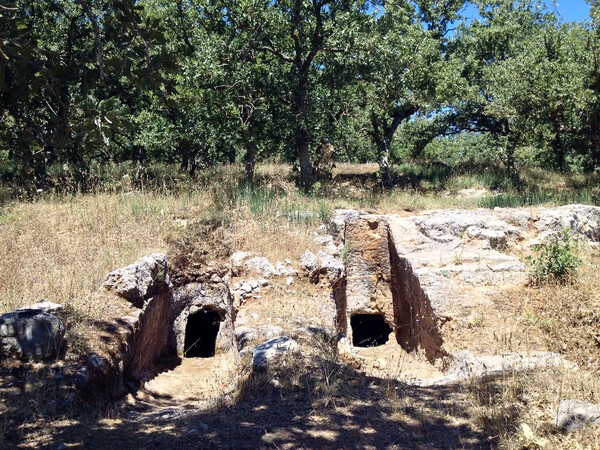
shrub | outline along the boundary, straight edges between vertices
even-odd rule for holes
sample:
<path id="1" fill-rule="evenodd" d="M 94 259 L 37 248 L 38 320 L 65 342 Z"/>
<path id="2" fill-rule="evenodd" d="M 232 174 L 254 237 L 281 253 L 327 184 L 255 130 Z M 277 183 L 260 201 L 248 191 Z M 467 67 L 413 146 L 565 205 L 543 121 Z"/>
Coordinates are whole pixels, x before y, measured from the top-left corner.
<path id="1" fill-rule="evenodd" d="M 572 238 L 570 229 L 564 229 L 561 239 L 541 245 L 536 248 L 538 255 L 528 257 L 528 261 L 530 265 L 530 278 L 533 284 L 540 284 L 554 281 L 562 283 L 568 281 L 572 281 L 577 275 L 577 267 L 583 262 L 578 254 L 578 243 Z"/>

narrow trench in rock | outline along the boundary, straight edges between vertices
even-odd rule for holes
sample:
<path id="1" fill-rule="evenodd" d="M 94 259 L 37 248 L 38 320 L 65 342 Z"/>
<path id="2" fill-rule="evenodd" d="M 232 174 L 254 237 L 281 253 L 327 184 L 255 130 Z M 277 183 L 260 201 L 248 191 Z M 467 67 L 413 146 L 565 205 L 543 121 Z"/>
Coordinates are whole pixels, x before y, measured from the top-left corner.
<path id="1" fill-rule="evenodd" d="M 393 301 L 396 340 L 401 347 L 410 352 L 419 347 L 424 350 L 426 358 L 433 364 L 437 358 L 445 356 L 446 352 L 442 348 L 443 342 L 429 299 L 421 287 L 418 276 L 416 276 L 408 260 L 399 256 L 394 243 L 393 235 L 389 233 L 389 246 L 391 273 L 391 286 Z"/>
<path id="2" fill-rule="evenodd" d="M 394 320 L 396 324 L 396 328 L 395 333 L 398 344 L 405 350 L 409 352 L 417 346 L 414 325 L 414 313 L 412 305 L 410 303 L 410 296 L 414 294 L 407 289 L 407 281 L 402 278 L 410 275 L 406 273 L 406 268 L 402 269 L 403 265 L 398 256 L 393 240 L 391 232 L 389 235 L 389 245 L 391 276 L 391 287 L 393 300 Z"/>
<path id="3" fill-rule="evenodd" d="M 184 356 L 190 358 L 194 357 L 207 358 L 215 356 L 216 341 L 222 319 L 217 311 L 213 310 L 203 310 L 189 315 L 186 327 L 184 349 Z"/>
<path id="4" fill-rule="evenodd" d="M 386 323 L 382 314 L 356 314 L 351 317 L 351 322 L 353 345 L 357 347 L 374 347 L 383 345 L 388 342 L 389 336 L 392 331 L 391 327 Z"/>

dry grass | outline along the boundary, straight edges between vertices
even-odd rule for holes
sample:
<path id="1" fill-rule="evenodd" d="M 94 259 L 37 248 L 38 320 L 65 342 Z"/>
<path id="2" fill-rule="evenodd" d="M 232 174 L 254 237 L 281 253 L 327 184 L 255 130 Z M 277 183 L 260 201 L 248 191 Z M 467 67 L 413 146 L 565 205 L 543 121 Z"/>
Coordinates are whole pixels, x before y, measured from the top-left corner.
<path id="1" fill-rule="evenodd" d="M 106 312 L 99 298 L 102 292 L 101 282 L 108 272 L 131 263 L 150 252 L 166 252 L 177 244 L 215 249 L 223 247 L 224 251 L 216 254 L 226 255 L 235 250 L 256 252 L 273 260 L 296 259 L 307 249 L 314 249 L 314 230 L 329 213 L 329 205 L 322 201 L 301 196 L 289 182 L 275 178 L 257 194 L 242 191 L 235 184 L 235 174 L 223 169 L 209 189 L 202 188 L 184 195 L 165 195 L 136 192 L 42 198 L 34 202 L 16 202 L 2 208 L 0 215 L 0 251 L 4 256 L 0 261 L 0 312 L 4 313 L 35 302 L 43 298 L 62 304 L 84 315 L 101 318 Z M 227 243 L 216 239 L 215 228 L 226 234 Z M 217 224 L 208 234 L 202 225 L 211 220 Z M 278 173 L 282 168 L 277 166 L 271 169 Z"/>
<path id="2" fill-rule="evenodd" d="M 163 250 L 165 246 L 162 236 L 167 221 L 158 213 L 161 209 L 173 207 L 169 199 L 165 199 L 133 193 L 128 195 L 83 196 L 58 200 L 40 201 L 33 203 L 18 203 L 3 209 L 0 219 L 2 230 L 0 237 L 0 250 L 5 256 L 0 262 L 0 293 L 2 300 L 2 311 L 8 311 L 34 302 L 43 298 L 69 306 L 82 306 L 98 288 L 99 283 L 108 272 L 132 261 L 149 252 Z"/>
<path id="3" fill-rule="evenodd" d="M 336 163 L 336 167 L 333 169 L 332 174 L 334 178 L 339 175 L 369 175 L 376 174 L 379 170 L 379 165 L 376 163 L 359 164 L 347 163 Z"/>
<path id="4" fill-rule="evenodd" d="M 549 348 L 553 351 L 566 354 L 581 367 L 592 370 L 600 375 L 600 248 L 595 247 L 586 249 L 582 253 L 584 262 L 578 269 L 579 275 L 573 283 L 561 284 L 549 284 L 536 288 L 531 288 L 528 293 L 528 301 L 529 307 L 526 319 L 547 333 Z"/>

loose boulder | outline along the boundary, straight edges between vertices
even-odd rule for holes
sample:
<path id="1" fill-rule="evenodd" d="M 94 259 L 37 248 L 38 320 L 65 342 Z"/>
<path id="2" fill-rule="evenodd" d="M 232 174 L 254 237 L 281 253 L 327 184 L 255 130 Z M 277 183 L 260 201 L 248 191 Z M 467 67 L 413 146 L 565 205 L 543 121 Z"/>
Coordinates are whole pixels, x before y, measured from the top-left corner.
<path id="1" fill-rule="evenodd" d="M 319 268 L 319 260 L 317 256 L 313 253 L 308 250 L 301 256 L 300 263 L 300 268 L 305 271 L 308 276 L 312 276 Z"/>
<path id="2" fill-rule="evenodd" d="M 11 312 L 0 316 L 0 357 L 15 357 L 23 359 L 48 360 L 58 356 L 63 345 L 65 330 L 63 322 L 57 316 L 38 310 L 27 309 Z"/>
<path id="3" fill-rule="evenodd" d="M 252 355 L 253 369 L 256 371 L 263 371 L 280 361 L 284 356 L 292 354 L 299 351 L 299 347 L 296 341 L 286 336 L 280 336 L 255 347 L 252 351 Z"/>
<path id="4" fill-rule="evenodd" d="M 569 432 L 584 428 L 584 427 L 596 425 L 600 423 L 600 404 L 593 404 L 583 401 L 573 399 L 561 401 L 558 410 L 556 420 L 556 426 L 561 430 Z"/>
<path id="5" fill-rule="evenodd" d="M 145 256 L 139 261 L 129 266 L 118 269 L 108 274 L 104 282 L 105 288 L 110 291 L 128 300 L 136 307 L 142 307 L 146 297 L 155 293 L 163 287 L 167 281 L 167 265 L 166 256 L 162 254 L 150 254 Z"/>

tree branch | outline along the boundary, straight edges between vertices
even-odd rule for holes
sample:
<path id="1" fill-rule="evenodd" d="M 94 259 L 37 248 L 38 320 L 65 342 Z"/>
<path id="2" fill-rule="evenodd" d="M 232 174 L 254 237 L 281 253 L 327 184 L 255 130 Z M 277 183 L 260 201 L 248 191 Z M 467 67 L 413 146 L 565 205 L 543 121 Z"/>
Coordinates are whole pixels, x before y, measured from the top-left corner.
<path id="1" fill-rule="evenodd" d="M 98 24 L 96 18 L 93 14 L 89 6 L 85 0 L 77 0 L 80 5 L 82 6 L 85 13 L 92 24 L 94 31 L 96 42 L 98 64 L 99 66 L 100 77 L 103 81 L 105 78 L 103 63 L 103 45 Z"/>
<path id="2" fill-rule="evenodd" d="M 270 53 L 278 57 L 284 61 L 290 63 L 295 63 L 295 59 L 288 56 L 284 54 L 278 50 L 272 47 L 264 46 L 262 46 L 261 49 Z"/>

